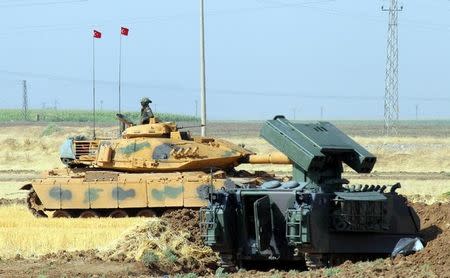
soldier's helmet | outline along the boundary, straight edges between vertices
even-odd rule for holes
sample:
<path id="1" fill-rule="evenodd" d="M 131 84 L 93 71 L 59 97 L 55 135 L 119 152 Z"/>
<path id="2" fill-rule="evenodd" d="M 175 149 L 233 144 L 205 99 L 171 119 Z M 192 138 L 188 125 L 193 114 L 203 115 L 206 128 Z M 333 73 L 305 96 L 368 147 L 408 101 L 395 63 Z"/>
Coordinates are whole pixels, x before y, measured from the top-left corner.
<path id="1" fill-rule="evenodd" d="M 145 97 L 141 99 L 141 105 L 145 105 L 145 106 L 153 102 L 149 99 L 150 98 Z"/>

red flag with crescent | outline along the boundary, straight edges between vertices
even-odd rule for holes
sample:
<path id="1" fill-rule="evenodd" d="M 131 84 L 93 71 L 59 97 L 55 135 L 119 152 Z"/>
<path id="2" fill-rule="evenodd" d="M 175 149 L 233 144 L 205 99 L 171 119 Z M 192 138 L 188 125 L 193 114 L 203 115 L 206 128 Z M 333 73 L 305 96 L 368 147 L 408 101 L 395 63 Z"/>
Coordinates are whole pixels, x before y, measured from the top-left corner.
<path id="1" fill-rule="evenodd" d="M 96 30 L 93 30 L 93 37 L 99 39 L 102 37 L 102 33 Z"/>
<path id="2" fill-rule="evenodd" d="M 121 35 L 128 36 L 129 30 L 129 29 L 125 27 L 121 27 Z"/>

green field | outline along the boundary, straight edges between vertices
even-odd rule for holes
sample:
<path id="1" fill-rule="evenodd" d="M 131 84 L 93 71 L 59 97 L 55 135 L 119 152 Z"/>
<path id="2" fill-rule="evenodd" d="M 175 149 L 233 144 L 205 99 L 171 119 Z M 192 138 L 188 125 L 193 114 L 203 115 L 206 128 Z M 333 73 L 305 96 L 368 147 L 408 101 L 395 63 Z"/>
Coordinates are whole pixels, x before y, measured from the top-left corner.
<path id="1" fill-rule="evenodd" d="M 28 110 L 27 121 L 35 122 L 39 120 L 45 122 L 91 122 L 93 118 L 92 111 L 84 110 L 65 110 L 43 109 L 37 110 Z M 25 121 L 25 119 L 22 110 L 18 109 L 0 109 L 0 122 L 8 122 Z M 198 121 L 198 118 L 189 115 L 185 115 L 165 113 L 155 113 L 157 117 L 164 121 L 182 121 L 189 122 Z M 100 123 L 112 123 L 117 122 L 116 117 L 116 111 L 97 111 L 96 116 L 96 121 Z M 139 118 L 139 112 L 126 112 L 125 115 L 134 122 L 137 122 Z"/>

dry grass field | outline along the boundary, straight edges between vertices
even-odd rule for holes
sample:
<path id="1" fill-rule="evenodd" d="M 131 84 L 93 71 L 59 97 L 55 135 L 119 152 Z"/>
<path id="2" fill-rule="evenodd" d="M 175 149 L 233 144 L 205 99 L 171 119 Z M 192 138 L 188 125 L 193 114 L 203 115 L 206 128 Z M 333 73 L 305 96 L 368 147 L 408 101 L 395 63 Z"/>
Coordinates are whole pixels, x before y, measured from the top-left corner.
<path id="1" fill-rule="evenodd" d="M 378 157 L 378 161 L 372 174 L 359 175 L 346 167 L 344 175 L 354 184 L 393 184 L 400 181 L 403 187 L 398 191 L 413 200 L 430 203 L 448 201 L 450 197 L 450 139 L 443 136 L 430 137 L 417 131 L 417 133 L 388 138 L 381 136 L 366 136 L 359 134 L 352 134 L 353 139 L 367 148 Z M 38 219 L 33 217 L 22 204 L 10 206 L 0 206 L 0 258 L 12 258 L 18 255 L 29 258 L 62 250 L 79 250 L 102 249 L 121 237 L 125 231 L 144 223 L 143 219 L 131 218 L 123 219 Z M 82 134 L 89 134 L 90 127 L 48 125 L 44 126 L 25 125 L 21 126 L 3 126 L 0 135 L 0 199 L 24 199 L 25 193 L 19 191 L 19 187 L 27 181 L 38 175 L 40 171 L 61 166 L 58 156 L 59 146 L 66 137 Z M 250 134 L 231 134 L 227 132 L 219 132 L 222 138 L 244 145 L 255 153 L 265 153 L 275 150 L 266 142 L 257 136 L 252 127 Z M 281 166 L 241 165 L 239 169 L 254 170 L 263 170 L 289 176 L 291 166 Z M 107 137 L 116 134 L 115 127 L 103 127 L 98 130 L 98 135 Z M 243 123 L 240 128 L 246 128 Z"/>
<path id="2" fill-rule="evenodd" d="M 13 257 L 17 255 L 24 257 L 33 257 L 63 250 L 69 251 L 94 249 L 108 245 L 115 240 L 125 231 L 131 227 L 141 224 L 146 220 L 142 218 L 112 219 L 113 218 L 93 219 L 88 219 L 36 218 L 30 214 L 27 208 L 21 205 L 14 205 L 10 206 L 0 206 L 0 257 L 4 258 Z"/>

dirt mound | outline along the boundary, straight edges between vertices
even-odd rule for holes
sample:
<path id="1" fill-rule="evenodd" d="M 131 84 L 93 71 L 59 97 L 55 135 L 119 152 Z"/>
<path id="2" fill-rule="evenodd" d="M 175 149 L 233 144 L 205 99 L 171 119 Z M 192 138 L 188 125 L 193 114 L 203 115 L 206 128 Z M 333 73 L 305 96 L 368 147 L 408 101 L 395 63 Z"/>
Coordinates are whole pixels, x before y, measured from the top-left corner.
<path id="1" fill-rule="evenodd" d="M 41 256 L 38 258 L 42 261 L 51 260 L 57 260 L 62 262 L 79 261 L 87 261 L 85 262 L 94 261 L 99 261 L 103 259 L 99 256 L 99 255 L 97 250 L 93 250 L 73 251 L 67 251 L 63 250 L 55 253 L 52 253 Z"/>
<path id="2" fill-rule="evenodd" d="M 329 277 L 329 273 L 335 273 L 337 277 L 355 277 L 355 276 L 368 277 L 450 277 L 450 204 L 446 203 L 440 203 L 429 205 L 421 203 L 416 204 L 412 204 L 421 219 L 421 236 L 426 242 L 425 249 L 415 254 L 406 257 L 400 256 L 393 260 L 389 259 L 382 259 L 372 262 L 363 262 L 354 264 L 347 262 L 340 266 L 335 268 L 326 270 L 316 273 L 320 277 Z"/>
<path id="3" fill-rule="evenodd" d="M 446 203 L 438 203 L 433 205 L 419 204 L 412 204 L 421 219 L 421 236 L 426 242 L 425 249 L 420 252 L 406 257 L 400 256 L 392 260 L 390 258 L 384 259 L 379 259 L 375 261 L 354 263 L 347 261 L 337 267 L 306 272 L 299 272 L 295 271 L 285 272 L 274 270 L 267 272 L 249 271 L 239 272 L 232 275 L 234 277 L 246 277 L 250 276 L 255 277 L 359 277 L 371 278 L 388 277 L 450 277 L 450 204 Z"/>
<path id="4" fill-rule="evenodd" d="M 175 210 L 165 213 L 162 217 L 162 219 L 166 220 L 170 225 L 173 229 L 178 231 L 185 230 L 190 232 L 189 236 L 187 239 L 192 242 L 199 246 L 203 246 L 203 242 L 201 236 L 200 228 L 198 224 L 199 216 L 199 211 L 197 210 L 184 208 L 184 209 Z"/>
<path id="5" fill-rule="evenodd" d="M 0 198 L 0 206 L 18 205 L 26 205 L 26 199 L 22 198 L 18 199 L 20 198 L 12 199 Z"/>
<path id="6" fill-rule="evenodd" d="M 420 265 L 424 266 L 429 265 L 429 269 L 440 277 L 450 277 L 450 203 L 439 203 L 434 205 L 415 204 L 414 206 L 421 219 L 422 230 L 421 231 L 421 235 L 427 243 L 426 247 L 423 251 L 406 258 L 402 259 L 411 262 L 416 265 Z"/>
<path id="7" fill-rule="evenodd" d="M 150 218 L 144 223 L 125 231 L 119 239 L 102 249 L 98 250 L 72 251 L 62 251 L 41 256 L 35 260 L 41 263 L 51 261 L 56 264 L 63 265 L 70 263 L 102 264 L 106 262 L 144 265 L 149 274 L 156 275 L 186 273 L 194 273 L 205 275 L 213 273 L 217 266 L 218 256 L 208 247 L 204 246 L 201 240 L 198 224 L 198 212 L 194 210 L 180 209 L 165 214 L 160 218 Z M 18 261 L 23 260 L 20 256 L 12 260 Z"/>
<path id="8" fill-rule="evenodd" d="M 176 215 L 182 215 L 186 222 L 179 221 L 181 226 L 172 226 L 167 220 L 163 219 L 154 218 L 142 225 L 138 226 L 127 232 L 118 240 L 97 254 L 101 259 L 106 260 L 129 262 L 134 261 L 140 261 L 149 268 L 152 273 L 167 274 L 173 274 L 183 272 L 194 272 L 200 274 L 204 274 L 211 273 L 215 268 L 217 264 L 217 255 L 208 247 L 201 245 L 197 239 L 199 236 L 199 232 L 190 233 L 189 225 L 194 225 L 191 216 L 196 214 L 185 211 L 181 213 L 175 212 L 165 218 L 170 219 L 171 223 L 175 223 Z"/>

